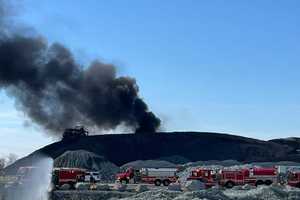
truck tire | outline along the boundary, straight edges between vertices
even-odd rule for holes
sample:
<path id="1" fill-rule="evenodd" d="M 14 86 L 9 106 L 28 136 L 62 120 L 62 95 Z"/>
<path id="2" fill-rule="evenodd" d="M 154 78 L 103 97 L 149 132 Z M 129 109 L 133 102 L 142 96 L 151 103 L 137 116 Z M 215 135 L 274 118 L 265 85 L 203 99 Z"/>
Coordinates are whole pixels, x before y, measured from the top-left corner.
<path id="1" fill-rule="evenodd" d="M 270 186 L 273 182 L 270 180 L 266 180 L 264 183 L 265 185 Z"/>
<path id="2" fill-rule="evenodd" d="M 83 175 L 78 177 L 78 182 L 85 182 L 85 176 Z"/>
<path id="3" fill-rule="evenodd" d="M 225 187 L 231 189 L 229 188 L 233 188 L 235 186 L 234 182 L 230 181 L 228 181 L 227 183 L 226 181 Z"/>
<path id="4" fill-rule="evenodd" d="M 59 190 L 71 190 L 71 185 L 69 183 L 65 183 L 59 186 Z"/>
<path id="5" fill-rule="evenodd" d="M 75 187 L 75 183 L 71 182 L 67 183 L 70 185 L 70 190 L 75 190 L 76 188 Z"/>
<path id="6" fill-rule="evenodd" d="M 171 181 L 167 179 L 163 181 L 163 185 L 165 186 L 169 186 L 171 182 L 169 182 Z"/>
<path id="7" fill-rule="evenodd" d="M 263 185 L 265 183 L 261 180 L 258 180 L 255 184 L 256 187 L 260 185 Z"/>
<path id="8" fill-rule="evenodd" d="M 300 182 L 295 185 L 297 186 L 295 187 L 300 188 Z"/>
<path id="9" fill-rule="evenodd" d="M 155 186 L 160 186 L 161 184 L 161 180 L 158 179 L 154 181 Z"/>

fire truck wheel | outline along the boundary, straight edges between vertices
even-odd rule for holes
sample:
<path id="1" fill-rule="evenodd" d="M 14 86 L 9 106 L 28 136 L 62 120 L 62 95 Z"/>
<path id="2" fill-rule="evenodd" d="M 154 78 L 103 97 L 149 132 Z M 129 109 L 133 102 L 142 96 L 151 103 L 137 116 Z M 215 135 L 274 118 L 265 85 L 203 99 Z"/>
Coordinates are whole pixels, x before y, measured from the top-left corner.
<path id="1" fill-rule="evenodd" d="M 229 181 L 225 184 L 226 189 L 227 188 L 233 188 L 235 184 L 233 183 L 235 182 Z"/>
<path id="2" fill-rule="evenodd" d="M 296 187 L 299 188 L 300 188 L 300 183 L 297 183 Z"/>
<path id="3" fill-rule="evenodd" d="M 167 179 L 163 181 L 163 185 L 166 186 L 170 185 L 170 181 Z"/>
<path id="4" fill-rule="evenodd" d="M 266 183 L 264 184 L 268 186 L 271 185 L 273 182 L 271 180 L 267 180 L 263 183 Z"/>
<path id="5" fill-rule="evenodd" d="M 160 186 L 161 184 L 161 180 L 158 179 L 154 181 L 155 186 Z"/>
<path id="6" fill-rule="evenodd" d="M 59 186 L 59 190 L 71 190 L 71 185 L 69 183 L 65 183 Z"/>
<path id="7" fill-rule="evenodd" d="M 263 185 L 265 183 L 261 180 L 258 180 L 255 184 L 256 187 L 260 185 Z"/>
<path id="8" fill-rule="evenodd" d="M 67 183 L 70 185 L 70 190 L 75 190 L 76 188 L 75 189 L 75 184 L 72 182 Z"/>

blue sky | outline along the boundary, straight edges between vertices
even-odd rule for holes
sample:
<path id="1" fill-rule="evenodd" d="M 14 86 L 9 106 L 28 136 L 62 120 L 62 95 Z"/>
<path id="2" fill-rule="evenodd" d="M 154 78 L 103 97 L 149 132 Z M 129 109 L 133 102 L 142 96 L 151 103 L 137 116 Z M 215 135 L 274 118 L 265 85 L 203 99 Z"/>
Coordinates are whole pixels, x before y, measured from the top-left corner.
<path id="1" fill-rule="evenodd" d="M 34 27 L 51 42 L 58 41 L 70 47 L 80 62 L 86 63 L 96 58 L 118 65 L 119 75 L 128 75 L 136 78 L 140 87 L 140 94 L 148 103 L 151 109 L 162 118 L 164 131 L 184 130 L 225 132 L 262 139 L 295 136 L 299 136 L 300 126 L 300 59 L 300 2 L 295 0 L 285 1 L 266 0 L 262 1 L 214 0 L 210 1 L 188 0 L 183 1 L 175 0 L 133 0 L 129 1 L 67 0 L 38 1 L 34 0 L 23 0 L 18 18 L 24 23 Z M 23 155 L 52 141 L 43 134 L 35 127 L 23 127 L 25 116 L 14 109 L 13 101 L 2 94 L 0 108 L 8 114 L 1 116 L 1 129 L 10 131 L 1 137 L 9 137 L 9 143 L 0 141 L 0 152 L 17 151 L 18 154 Z"/>

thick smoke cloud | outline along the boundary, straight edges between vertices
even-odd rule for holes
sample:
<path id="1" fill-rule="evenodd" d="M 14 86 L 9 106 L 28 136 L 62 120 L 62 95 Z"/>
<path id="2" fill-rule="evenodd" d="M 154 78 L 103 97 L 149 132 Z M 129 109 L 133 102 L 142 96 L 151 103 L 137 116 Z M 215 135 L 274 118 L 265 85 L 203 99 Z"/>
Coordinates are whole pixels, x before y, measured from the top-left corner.
<path id="1" fill-rule="evenodd" d="M 99 61 L 94 61 L 89 66 L 81 67 L 75 60 L 71 52 L 61 44 L 57 43 L 49 45 L 46 40 L 41 37 L 35 36 L 30 36 L 18 33 L 7 33 L 3 25 L 4 21 L 3 0 L 0 0 L 0 83 L 0 89 L 6 90 L 16 101 L 17 108 L 22 110 L 31 120 L 53 133 L 60 133 L 64 128 L 73 126 L 79 122 L 88 126 L 96 126 L 101 129 L 115 129 L 119 124 L 124 124 L 136 130 L 136 132 L 155 132 L 160 125 L 160 121 L 153 113 L 148 110 L 148 106 L 139 96 L 139 90 L 135 79 L 128 77 L 118 77 L 116 73 L 116 67 L 110 64 L 106 64 Z"/>

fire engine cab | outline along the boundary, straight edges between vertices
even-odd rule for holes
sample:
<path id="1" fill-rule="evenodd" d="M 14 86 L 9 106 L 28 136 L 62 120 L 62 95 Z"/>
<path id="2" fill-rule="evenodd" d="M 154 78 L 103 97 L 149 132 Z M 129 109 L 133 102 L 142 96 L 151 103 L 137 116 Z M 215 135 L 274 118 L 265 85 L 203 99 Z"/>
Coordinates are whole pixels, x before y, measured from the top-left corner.
<path id="1" fill-rule="evenodd" d="M 257 186 L 260 185 L 271 185 L 272 183 L 276 183 L 278 182 L 277 169 L 275 168 L 249 168 L 251 169 L 230 170 L 222 170 L 220 174 L 220 177 L 219 184 L 228 188 L 231 188 L 236 185 L 241 185 L 248 184 Z"/>
<path id="2" fill-rule="evenodd" d="M 296 187 L 300 188 L 300 171 L 290 171 L 289 173 L 288 171 L 287 183 L 289 186 Z"/>
<path id="3" fill-rule="evenodd" d="M 217 174 L 214 170 L 210 169 L 202 168 L 198 168 L 194 170 L 193 170 L 187 180 L 198 180 L 204 183 L 207 189 L 208 188 L 209 188 L 215 185 L 216 185 L 216 180 L 217 176 L 216 176 Z"/>

